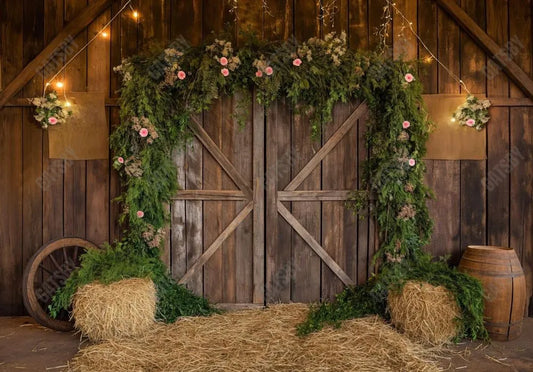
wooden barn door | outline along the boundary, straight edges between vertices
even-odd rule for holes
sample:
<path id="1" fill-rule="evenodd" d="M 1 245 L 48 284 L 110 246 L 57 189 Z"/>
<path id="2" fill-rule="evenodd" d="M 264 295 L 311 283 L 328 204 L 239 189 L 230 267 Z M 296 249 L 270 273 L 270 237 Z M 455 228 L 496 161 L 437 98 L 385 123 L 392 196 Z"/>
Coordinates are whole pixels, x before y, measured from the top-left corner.
<path id="1" fill-rule="evenodd" d="M 292 113 L 284 103 L 275 103 L 265 115 L 261 106 L 252 104 L 247 125 L 240 128 L 233 117 L 236 99 L 224 98 L 202 117 L 195 117 L 191 126 L 196 139 L 184 152 L 176 153 L 175 161 L 181 171 L 179 183 L 185 187 L 176 195 L 171 206 L 172 212 L 170 259 L 173 275 L 197 293 L 205 296 L 215 303 L 255 303 L 286 301 L 313 301 L 334 296 L 344 286 L 364 281 L 369 273 L 369 261 L 373 248 L 372 222 L 359 220 L 343 206 L 349 191 L 359 186 L 359 165 L 366 156 L 363 131 L 367 108 L 364 104 L 337 105 L 333 123 L 327 126 L 321 140 L 311 140 L 309 119 Z"/>
<path id="2" fill-rule="evenodd" d="M 310 123 L 306 117 L 291 114 L 285 105 L 279 103 L 270 108 L 267 114 L 266 179 L 266 302 L 284 301 L 308 302 L 333 297 L 345 286 L 365 281 L 371 270 L 370 258 L 374 250 L 375 237 L 372 221 L 360 220 L 344 207 L 350 190 L 360 187 L 360 165 L 366 157 L 367 150 L 364 143 L 367 109 L 366 104 L 344 104 L 335 106 L 333 122 L 324 127 L 323 139 L 313 140 L 310 135 Z"/>
<path id="3" fill-rule="evenodd" d="M 179 177 L 179 184 L 184 186 L 184 190 L 179 191 L 172 203 L 172 213 L 170 258 L 173 275 L 196 293 L 204 295 L 215 303 L 227 303 L 264 304 L 264 113 L 262 106 L 250 104 L 250 116 L 245 126 L 240 127 L 234 117 L 238 98 L 223 98 L 214 104 L 212 108 L 201 117 L 194 117 L 191 127 L 195 137 L 188 149 L 176 153 L 175 162 L 182 171 Z"/>

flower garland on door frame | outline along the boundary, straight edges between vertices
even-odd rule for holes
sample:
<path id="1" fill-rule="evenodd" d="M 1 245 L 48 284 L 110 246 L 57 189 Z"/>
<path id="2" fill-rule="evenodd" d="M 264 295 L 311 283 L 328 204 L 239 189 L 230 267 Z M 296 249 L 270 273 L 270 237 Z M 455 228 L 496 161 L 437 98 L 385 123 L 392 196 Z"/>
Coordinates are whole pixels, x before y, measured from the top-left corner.
<path id="1" fill-rule="evenodd" d="M 301 44 L 294 41 L 264 43 L 247 34 L 236 50 L 232 42 L 224 38 L 216 38 L 206 45 L 191 47 L 179 39 L 165 49 L 128 58 L 114 69 L 122 75 L 120 123 L 113 131 L 110 142 L 114 157 L 114 165 L 123 180 L 124 191 L 118 199 L 123 207 L 121 219 L 125 227 L 122 242 L 114 244 L 120 252 L 115 266 L 120 267 L 127 255 L 135 258 L 144 257 L 159 262 L 164 229 L 169 223 L 168 203 L 178 188 L 176 173 L 171 154 L 176 147 L 185 147 L 191 135 L 188 125 L 192 116 L 208 109 L 215 100 L 238 92 L 244 103 L 235 115 L 238 122 L 246 122 L 249 113 L 241 108 L 248 106 L 252 98 L 251 91 L 255 89 L 258 103 L 266 106 L 278 99 L 285 99 L 297 114 L 310 116 L 311 136 L 320 139 L 323 125 L 331 121 L 335 103 L 356 100 L 365 101 L 371 113 L 367 134 L 367 144 L 370 151 L 365 170 L 363 190 L 357 191 L 357 203 L 348 205 L 357 209 L 370 204 L 379 228 L 379 248 L 374 258 L 382 262 L 381 270 L 398 270 L 406 265 L 430 272 L 432 263 L 422 248 L 429 243 L 432 227 L 426 204 L 430 191 L 423 181 L 425 144 L 432 125 L 428 121 L 421 95 L 421 85 L 415 75 L 416 63 L 389 59 L 376 53 L 354 51 L 347 48 L 346 35 L 327 34 L 323 39 L 313 37 Z M 66 289 L 59 291 L 54 300 L 56 308 L 67 307 L 77 287 L 87 281 L 100 279 L 98 271 L 90 271 L 102 261 L 99 257 L 107 253 L 92 252 L 78 271 L 68 279 Z M 456 273 L 478 291 L 474 299 L 477 307 L 482 300 L 479 283 L 463 274 Z M 168 300 L 159 317 L 171 322 L 177 316 Z M 476 323 L 467 327 L 479 327 L 479 308 L 473 309 L 462 306 L 465 317 L 473 316 Z M 106 265 L 112 267 L 115 263 L 106 261 Z"/>

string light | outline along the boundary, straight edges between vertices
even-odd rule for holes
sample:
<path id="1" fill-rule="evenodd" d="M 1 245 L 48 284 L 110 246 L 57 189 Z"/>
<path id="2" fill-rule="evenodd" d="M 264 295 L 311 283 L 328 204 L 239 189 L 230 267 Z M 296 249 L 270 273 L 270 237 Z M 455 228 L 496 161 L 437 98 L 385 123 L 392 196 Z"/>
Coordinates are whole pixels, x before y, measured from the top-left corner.
<path id="1" fill-rule="evenodd" d="M 133 18 L 138 19 L 139 15 L 139 14 L 138 12 L 134 10 L 132 13 Z"/>
<path id="2" fill-rule="evenodd" d="M 456 122 L 456 120 L 453 116 L 451 119 L 451 122 Z"/>
<path id="3" fill-rule="evenodd" d="M 65 106 L 67 107 L 71 107 L 71 102 L 67 100 L 66 99 Z"/>
<path id="4" fill-rule="evenodd" d="M 110 20 L 84 45 L 65 63 L 62 67 L 45 85 L 43 91 L 43 98 L 46 93 L 47 87 L 51 85 L 55 78 L 60 75 L 61 72 L 81 53 L 98 37 L 108 37 L 109 33 L 105 31 L 118 16 L 129 6 L 133 11 L 135 18 L 138 18 L 139 13 L 134 10 L 131 6 L 132 0 L 128 0 Z M 65 85 L 62 82 L 58 82 L 54 85 L 59 88 L 61 88 Z"/>
<path id="5" fill-rule="evenodd" d="M 417 39 L 421 45 L 425 48 L 430 55 L 425 59 L 426 64 L 432 61 L 427 59 L 430 58 L 434 59 L 454 80 L 458 82 L 459 85 L 463 87 L 468 94 L 470 94 L 470 92 L 463 80 L 453 73 L 447 66 L 442 63 L 428 47 L 420 37 L 413 27 L 413 22 L 409 21 L 405 16 L 398 8 L 395 3 L 390 0 L 387 0 L 387 5 L 384 7 L 383 16 L 384 21 L 381 25 L 378 32 L 378 36 L 380 36 L 383 50 L 385 50 L 386 44 L 386 39 L 388 36 L 388 29 L 392 21 L 392 15 L 390 9 L 392 8 L 402 19 L 402 23 L 407 25 L 407 27 L 410 31 Z"/>
<path id="6" fill-rule="evenodd" d="M 60 89 L 64 87 L 64 83 L 60 81 L 59 81 L 55 83 L 55 86 Z"/>
<path id="7" fill-rule="evenodd" d="M 424 62 L 428 64 L 430 64 L 433 60 L 434 59 L 430 56 L 426 56 L 428 57 L 424 58 Z"/>

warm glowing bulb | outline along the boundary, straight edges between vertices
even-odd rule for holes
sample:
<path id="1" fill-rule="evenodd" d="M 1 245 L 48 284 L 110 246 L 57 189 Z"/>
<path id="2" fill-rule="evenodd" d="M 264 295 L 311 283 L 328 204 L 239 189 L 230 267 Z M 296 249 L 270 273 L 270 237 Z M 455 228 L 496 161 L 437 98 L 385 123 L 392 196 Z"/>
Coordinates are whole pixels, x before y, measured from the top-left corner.
<path id="1" fill-rule="evenodd" d="M 66 107 L 70 107 L 71 105 L 72 104 L 68 101 L 66 101 L 65 105 Z"/>
<path id="2" fill-rule="evenodd" d="M 432 62 L 433 58 L 430 56 L 429 56 L 425 58 L 424 61 L 424 62 L 428 64 Z"/>
<path id="3" fill-rule="evenodd" d="M 65 85 L 61 82 L 56 82 L 56 84 L 55 84 L 57 88 L 61 88 Z"/>
<path id="4" fill-rule="evenodd" d="M 139 17 L 139 13 L 138 12 L 134 10 L 132 14 L 133 16 L 133 18 L 137 19 Z"/>
<path id="5" fill-rule="evenodd" d="M 452 117 L 451 120 L 451 122 L 455 122 L 456 120 L 456 119 Z"/>
<path id="6" fill-rule="evenodd" d="M 105 31 L 104 30 L 101 34 L 101 36 L 104 38 L 106 38 L 110 35 Z"/>

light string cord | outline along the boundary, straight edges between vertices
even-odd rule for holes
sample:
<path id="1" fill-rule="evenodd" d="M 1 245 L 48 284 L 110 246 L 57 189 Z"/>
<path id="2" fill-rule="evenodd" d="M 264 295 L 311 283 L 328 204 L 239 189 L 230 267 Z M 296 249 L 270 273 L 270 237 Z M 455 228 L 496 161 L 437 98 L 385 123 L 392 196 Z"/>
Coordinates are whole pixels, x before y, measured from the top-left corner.
<path id="1" fill-rule="evenodd" d="M 43 91 L 43 97 L 45 96 L 47 87 L 51 85 L 51 83 L 60 73 L 64 71 L 67 66 L 82 52 L 105 30 L 106 30 L 113 21 L 131 4 L 132 0 L 128 0 L 122 7 L 93 37 L 68 60 L 62 67 L 45 85 Z M 63 92 L 66 100 L 65 88 L 63 88 Z"/>
<path id="2" fill-rule="evenodd" d="M 459 85 L 463 87 L 470 96 L 471 93 L 462 79 L 461 79 L 455 74 L 445 65 L 441 62 L 429 48 L 413 28 L 412 22 L 408 20 L 402 12 L 397 8 L 396 4 L 388 0 L 387 1 L 388 6 L 392 7 L 395 11 L 403 20 L 407 25 L 412 34 L 416 37 L 422 46 L 423 46 L 433 59 L 435 59 L 440 66 L 456 81 L 457 81 Z"/>

